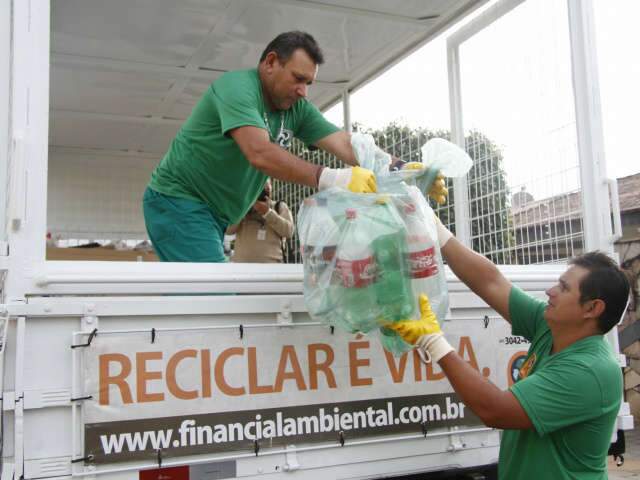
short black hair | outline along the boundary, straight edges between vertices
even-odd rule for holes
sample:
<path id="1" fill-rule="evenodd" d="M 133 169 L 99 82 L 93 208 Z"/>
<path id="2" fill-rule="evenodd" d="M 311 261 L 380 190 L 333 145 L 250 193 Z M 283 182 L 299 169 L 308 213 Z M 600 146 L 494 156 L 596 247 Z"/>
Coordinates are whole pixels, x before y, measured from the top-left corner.
<path id="1" fill-rule="evenodd" d="M 267 45 L 260 58 L 260 62 L 264 61 L 268 53 L 272 51 L 276 53 L 281 63 L 286 63 L 296 49 L 302 49 L 306 52 L 316 65 L 320 65 L 324 63 L 324 57 L 321 49 L 313 37 L 308 33 L 300 31 L 285 32 L 280 34 Z"/>
<path id="2" fill-rule="evenodd" d="M 618 266 L 612 258 L 600 251 L 592 251 L 570 260 L 569 264 L 584 268 L 589 272 L 582 280 L 580 284 L 580 303 L 582 304 L 590 300 L 601 299 L 604 303 L 606 308 L 598 320 L 598 326 L 603 335 L 614 327 L 620 320 L 628 303 L 630 288 L 630 284 L 626 275 Z"/>

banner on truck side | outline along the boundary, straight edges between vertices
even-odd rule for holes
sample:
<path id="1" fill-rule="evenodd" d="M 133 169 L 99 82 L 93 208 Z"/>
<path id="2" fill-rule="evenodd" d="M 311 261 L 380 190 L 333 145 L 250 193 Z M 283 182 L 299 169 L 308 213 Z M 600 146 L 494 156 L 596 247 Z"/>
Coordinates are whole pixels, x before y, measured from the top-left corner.
<path id="1" fill-rule="evenodd" d="M 341 431 L 345 442 L 366 436 L 421 432 L 423 423 L 429 430 L 456 425 L 480 425 L 479 419 L 463 405 L 437 365 L 423 364 L 413 352 L 398 358 L 384 352 L 376 338 L 359 338 L 318 326 L 245 328 L 242 339 L 237 328 L 158 333 L 152 344 L 149 333 L 100 334 L 83 350 L 82 361 L 85 395 L 92 397 L 83 403 L 85 455 L 92 455 L 93 463 L 108 463 L 138 459 L 155 459 L 160 448 L 164 457 L 254 449 L 256 440 L 261 448 L 319 441 L 339 441 Z M 473 339 L 463 333 L 466 321 L 447 325 L 460 331 L 446 331 L 450 342 L 469 363 L 488 377 L 493 377 L 496 367 L 490 332 L 484 329 L 474 329 Z"/>

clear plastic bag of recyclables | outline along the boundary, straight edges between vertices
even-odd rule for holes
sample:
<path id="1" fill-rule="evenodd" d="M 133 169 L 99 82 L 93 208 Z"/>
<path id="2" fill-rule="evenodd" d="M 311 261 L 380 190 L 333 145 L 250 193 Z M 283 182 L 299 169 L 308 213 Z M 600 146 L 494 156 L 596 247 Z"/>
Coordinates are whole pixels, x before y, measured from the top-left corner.
<path id="1" fill-rule="evenodd" d="M 417 185 L 423 188 L 427 168 L 408 171 L 388 172 L 390 157 L 376 147 L 371 135 L 353 134 L 352 143 L 360 164 L 375 171 L 378 182 L 378 194 L 357 194 L 336 188 L 323 191 L 305 199 L 299 211 L 297 224 L 304 267 L 304 291 L 306 306 L 312 318 L 352 333 L 378 332 L 384 348 L 397 356 L 413 348 L 384 325 L 395 321 L 419 318 L 418 295 L 426 293 L 438 318 L 443 321 L 448 311 L 448 295 L 442 259 L 437 241 L 434 213 Z M 467 159 L 470 167 L 470 159 L 460 150 Z"/>

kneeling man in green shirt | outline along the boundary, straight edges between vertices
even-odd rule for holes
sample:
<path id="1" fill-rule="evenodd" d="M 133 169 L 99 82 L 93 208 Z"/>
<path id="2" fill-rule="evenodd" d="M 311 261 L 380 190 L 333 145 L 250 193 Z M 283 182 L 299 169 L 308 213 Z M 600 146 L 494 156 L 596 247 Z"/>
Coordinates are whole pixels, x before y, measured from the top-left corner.
<path id="1" fill-rule="evenodd" d="M 355 192 L 368 193 L 377 191 L 374 172 L 359 167 L 350 142 L 350 135 L 324 119 L 323 115 L 306 99 L 309 86 L 315 81 L 319 65 L 324 62 L 322 52 L 312 36 L 303 32 L 294 31 L 280 34 L 264 50 L 257 68 L 227 72 L 209 86 L 177 134 L 164 157 L 153 173 L 143 198 L 144 216 L 148 234 L 161 261 L 188 262 L 224 262 L 223 239 L 227 225 L 238 223 L 255 203 L 269 177 L 322 189 L 338 186 Z M 294 137 L 311 146 L 320 147 L 354 168 L 332 169 L 306 162 L 286 151 Z"/>
<path id="2" fill-rule="evenodd" d="M 501 441 L 498 470 L 500 479 L 517 480 L 562 479 L 599 480 L 607 478 L 607 455 L 623 393 L 621 369 L 604 335 L 617 324 L 625 310 L 630 290 L 628 280 L 612 259 L 600 252 L 587 253 L 571 260 L 569 268 L 560 277 L 556 285 L 546 291 L 548 298 L 546 302 L 531 297 L 510 283 L 492 262 L 461 244 L 438 220 L 438 236 L 443 256 L 454 273 L 492 308 L 512 324 L 512 334 L 525 337 L 531 344 L 517 382 L 505 392 L 487 380 L 458 355 L 445 339 L 425 295 L 420 298 L 422 319 L 389 324 L 407 341 L 415 345 L 428 361 L 437 362 L 458 394 L 486 425 L 504 430 Z"/>

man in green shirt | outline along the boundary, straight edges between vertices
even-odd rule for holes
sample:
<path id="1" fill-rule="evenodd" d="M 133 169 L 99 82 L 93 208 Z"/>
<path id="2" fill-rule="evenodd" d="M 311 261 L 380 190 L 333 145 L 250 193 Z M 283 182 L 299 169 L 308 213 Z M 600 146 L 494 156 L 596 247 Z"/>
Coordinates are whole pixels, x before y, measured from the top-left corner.
<path id="1" fill-rule="evenodd" d="M 500 479 L 516 480 L 563 479 L 607 479 L 606 457 L 623 394 L 621 369 L 604 335 L 617 324 L 625 310 L 629 293 L 629 281 L 611 258 L 600 252 L 587 253 L 572 260 L 567 271 L 561 275 L 556 285 L 546 291 L 548 301 L 544 302 L 529 296 L 509 282 L 489 260 L 462 245 L 438 220 L 439 242 L 443 256 L 454 273 L 472 290 L 511 324 L 513 334 L 525 337 L 531 344 L 517 382 L 504 392 L 487 380 L 456 353 L 445 339 L 425 295 L 420 298 L 422 319 L 389 325 L 434 362 L 438 362 L 454 389 L 486 425 L 504 430 L 501 441 L 498 471 Z"/>
<path id="2" fill-rule="evenodd" d="M 264 50 L 257 68 L 225 73 L 209 87 L 177 134 L 164 157 L 153 173 L 144 195 L 143 208 L 147 232 L 161 261 L 224 262 L 223 239 L 227 226 L 241 220 L 256 201 L 268 177 L 324 189 L 336 186 L 362 193 L 376 192 L 374 172 L 359 167 L 350 143 L 350 135 L 324 119 L 321 113 L 306 98 L 309 86 L 315 81 L 319 65 L 323 63 L 323 55 L 315 40 L 307 33 L 294 31 L 280 34 Z M 354 168 L 334 169 L 311 164 L 286 151 L 294 137 L 311 146 L 320 147 Z"/>

